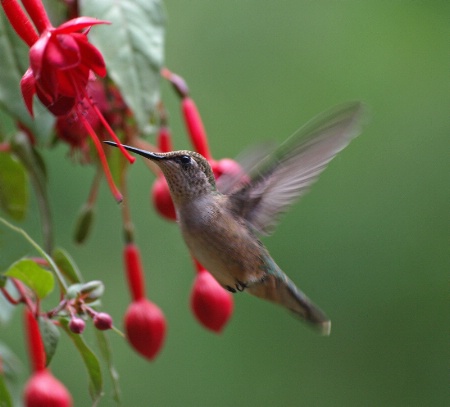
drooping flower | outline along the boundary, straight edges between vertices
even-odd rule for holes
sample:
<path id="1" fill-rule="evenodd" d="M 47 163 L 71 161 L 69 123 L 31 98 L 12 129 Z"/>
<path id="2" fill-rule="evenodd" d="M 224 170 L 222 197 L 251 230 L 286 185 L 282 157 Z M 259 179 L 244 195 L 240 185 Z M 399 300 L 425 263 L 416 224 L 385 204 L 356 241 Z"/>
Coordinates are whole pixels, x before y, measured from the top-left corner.
<path id="1" fill-rule="evenodd" d="M 117 143 L 122 153 L 132 164 L 135 160 L 122 146 L 118 138 L 86 90 L 89 81 L 97 75 L 103 78 L 106 74 L 106 66 L 102 55 L 99 50 L 90 43 L 87 36 L 93 26 L 101 24 L 109 24 L 109 22 L 89 17 L 80 17 L 69 20 L 58 27 L 52 26 L 41 0 L 27 0 L 22 2 L 28 14 L 29 18 L 15 0 L 1 1 L 1 3 L 6 15 L 16 32 L 27 44 L 30 48 L 29 56 L 30 66 L 23 76 L 20 85 L 25 104 L 31 115 L 33 114 L 33 98 L 35 94 L 46 108 L 57 117 L 73 113 L 78 119 L 93 142 L 96 149 L 110 188 L 117 201 L 121 202 L 122 196 L 112 178 L 103 148 L 95 130 L 89 119 L 85 117 L 86 105 L 94 112 L 98 119 L 111 137 Z"/>
<path id="2" fill-rule="evenodd" d="M 64 115 L 70 112 L 78 102 L 82 101 L 86 96 L 86 89 L 91 71 L 101 77 L 106 76 L 106 66 L 102 55 L 99 50 L 87 41 L 87 34 L 92 26 L 100 24 L 109 24 L 109 22 L 95 19 L 90 17 L 80 17 L 69 21 L 56 28 L 52 27 L 47 28 L 30 48 L 30 67 L 24 75 L 21 81 L 21 89 L 25 102 L 30 114 L 33 114 L 32 99 L 35 93 L 47 109 L 57 116 Z"/>

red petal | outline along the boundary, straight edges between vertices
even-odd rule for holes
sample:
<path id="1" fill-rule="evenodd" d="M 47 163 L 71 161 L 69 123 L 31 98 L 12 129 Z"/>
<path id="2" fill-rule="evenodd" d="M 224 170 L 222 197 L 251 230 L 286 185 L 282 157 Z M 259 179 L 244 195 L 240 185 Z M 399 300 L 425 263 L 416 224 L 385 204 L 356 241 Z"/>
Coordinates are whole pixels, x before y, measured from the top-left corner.
<path id="1" fill-rule="evenodd" d="M 60 34 L 61 33 L 65 33 L 67 34 L 76 32 L 81 30 L 87 27 L 90 27 L 94 25 L 103 24 L 110 24 L 110 21 L 100 20 L 90 17 L 79 17 L 74 19 L 70 20 L 55 28 L 53 32 Z"/>
<path id="2" fill-rule="evenodd" d="M 64 34 L 53 37 L 48 43 L 45 54 L 45 58 L 51 66 L 57 69 L 69 69 L 77 66 L 81 60 L 81 53 L 77 42 L 71 35 Z"/>
<path id="3" fill-rule="evenodd" d="M 21 79 L 20 84 L 21 92 L 26 106 L 32 117 L 33 115 L 33 97 L 36 92 L 35 81 L 32 70 L 29 67 Z"/>
<path id="4" fill-rule="evenodd" d="M 49 98 L 53 99 L 57 97 L 58 91 L 57 75 L 57 71 L 52 67 L 46 59 L 43 58 L 41 71 L 39 76 L 35 75 L 35 79 L 40 88 L 47 94 Z"/>
<path id="5" fill-rule="evenodd" d="M 62 116 L 67 114 L 74 108 L 76 101 L 75 97 L 59 96 L 55 99 L 50 98 L 36 85 L 36 94 L 40 100 L 48 110 L 56 116 Z"/>
<path id="6" fill-rule="evenodd" d="M 106 69 L 104 59 L 101 53 L 97 48 L 87 41 L 87 37 L 82 34 L 73 34 L 73 36 L 77 41 L 80 50 L 82 62 L 92 70 L 96 74 L 103 78 L 106 74 Z"/>
<path id="7" fill-rule="evenodd" d="M 50 33 L 46 32 L 38 39 L 30 49 L 29 53 L 30 61 L 30 66 L 37 80 L 41 74 L 42 66 L 44 58 L 44 54 L 49 40 L 50 40 Z"/>

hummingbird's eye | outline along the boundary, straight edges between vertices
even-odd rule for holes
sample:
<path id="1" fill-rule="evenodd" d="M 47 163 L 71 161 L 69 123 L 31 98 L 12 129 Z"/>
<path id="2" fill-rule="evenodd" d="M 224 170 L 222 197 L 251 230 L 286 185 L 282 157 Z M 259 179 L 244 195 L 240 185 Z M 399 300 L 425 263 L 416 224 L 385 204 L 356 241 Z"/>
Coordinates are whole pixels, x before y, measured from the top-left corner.
<path id="1" fill-rule="evenodd" d="M 191 163 L 191 159 L 190 156 L 186 155 L 182 155 L 180 158 L 181 165 L 182 164 L 187 164 Z"/>

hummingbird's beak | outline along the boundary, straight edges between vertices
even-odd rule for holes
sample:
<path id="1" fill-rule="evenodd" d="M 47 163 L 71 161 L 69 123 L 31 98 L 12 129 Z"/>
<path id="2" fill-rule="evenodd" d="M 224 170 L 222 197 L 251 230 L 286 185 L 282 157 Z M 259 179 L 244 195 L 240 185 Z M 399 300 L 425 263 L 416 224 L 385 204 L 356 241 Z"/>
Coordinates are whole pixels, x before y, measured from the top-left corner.
<path id="1" fill-rule="evenodd" d="M 151 152 L 133 147 L 132 146 L 122 145 L 125 149 L 129 151 L 142 156 L 148 159 L 153 160 L 160 160 L 164 158 L 164 156 L 160 155 L 161 154 Z M 118 147 L 118 143 L 111 141 L 102 141 L 106 144 L 116 147 Z"/>

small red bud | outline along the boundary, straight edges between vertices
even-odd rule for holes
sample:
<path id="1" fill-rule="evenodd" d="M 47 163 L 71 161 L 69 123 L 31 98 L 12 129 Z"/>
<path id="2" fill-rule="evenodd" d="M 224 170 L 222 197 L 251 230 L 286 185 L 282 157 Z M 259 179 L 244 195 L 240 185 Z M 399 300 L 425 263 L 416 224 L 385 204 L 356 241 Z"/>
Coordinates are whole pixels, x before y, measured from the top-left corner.
<path id="1" fill-rule="evenodd" d="M 191 307 L 195 316 L 204 327 L 218 333 L 222 331 L 232 314 L 233 310 L 233 300 L 231 294 L 221 287 L 220 285 L 208 271 L 204 269 L 200 269 L 196 276 L 191 294 Z"/>
<path id="2" fill-rule="evenodd" d="M 73 333 L 80 334 L 84 331 L 85 327 L 85 323 L 82 319 L 77 317 L 73 317 L 70 321 L 69 324 L 69 328 Z"/>
<path id="3" fill-rule="evenodd" d="M 126 336 L 128 341 L 134 350 L 151 361 L 160 351 L 164 341 L 166 329 L 166 323 L 164 315 L 158 306 L 147 299 L 143 298 L 130 304 L 126 312 L 124 320 Z"/>
<path id="4" fill-rule="evenodd" d="M 47 369 L 34 373 L 26 385 L 24 393 L 25 405 L 27 407 L 72 407 L 72 398 L 70 394 L 63 384 L 54 377 Z"/>
<path id="5" fill-rule="evenodd" d="M 174 205 L 170 194 L 170 190 L 164 175 L 158 176 L 153 185 L 151 192 L 151 196 L 153 204 L 155 208 L 159 215 L 168 220 L 172 221 L 176 221 L 176 213 Z"/>
<path id="6" fill-rule="evenodd" d="M 100 330 L 107 330 L 112 328 L 113 321 L 110 315 L 106 313 L 102 312 L 95 314 L 93 321 L 96 328 Z"/>

